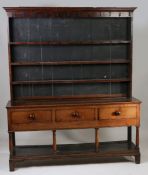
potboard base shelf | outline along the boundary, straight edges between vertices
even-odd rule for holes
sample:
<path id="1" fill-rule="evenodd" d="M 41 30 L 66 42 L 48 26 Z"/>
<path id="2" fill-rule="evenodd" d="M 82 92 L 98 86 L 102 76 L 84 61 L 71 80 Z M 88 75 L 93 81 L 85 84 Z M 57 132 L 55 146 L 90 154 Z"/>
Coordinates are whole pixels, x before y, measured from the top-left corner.
<path id="1" fill-rule="evenodd" d="M 53 151 L 53 150 L 52 146 L 45 145 L 35 146 L 16 146 L 14 150 L 14 155 L 10 157 L 10 171 L 15 171 L 13 170 L 17 167 L 32 166 L 47 165 L 55 165 L 74 164 L 93 163 L 114 162 L 129 161 L 129 159 L 126 159 L 125 156 L 135 156 L 135 161 L 136 163 L 140 163 L 140 155 L 139 148 L 136 147 L 134 143 L 128 143 L 128 141 L 115 141 L 113 142 L 102 142 L 100 143 L 98 151 L 96 152 L 95 144 L 94 143 L 72 144 L 58 145 L 57 147 L 57 151 Z"/>

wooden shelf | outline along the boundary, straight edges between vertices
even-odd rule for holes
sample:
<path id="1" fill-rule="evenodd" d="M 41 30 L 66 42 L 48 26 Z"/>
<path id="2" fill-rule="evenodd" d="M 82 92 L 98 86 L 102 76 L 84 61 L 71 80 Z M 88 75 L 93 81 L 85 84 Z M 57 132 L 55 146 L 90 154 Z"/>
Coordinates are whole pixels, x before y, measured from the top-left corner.
<path id="1" fill-rule="evenodd" d="M 31 61 L 27 62 L 28 61 L 24 62 L 14 62 L 10 64 L 13 66 L 31 66 L 46 65 L 44 66 L 48 65 L 46 66 L 51 65 L 56 65 L 54 66 L 59 65 L 87 65 L 91 64 L 91 65 L 95 64 L 93 65 L 98 64 L 125 64 L 130 63 L 130 60 L 124 59 L 115 59 L 117 60 L 107 61 L 55 61 L 41 62 L 37 61 L 39 62 L 32 61 L 31 63 Z"/>
<path id="2" fill-rule="evenodd" d="M 108 97 L 107 94 L 103 94 L 95 95 L 97 94 L 85 95 L 78 95 L 70 97 L 71 96 L 56 96 L 55 98 L 52 96 L 45 96 L 42 100 L 40 96 L 39 97 L 35 96 L 30 96 L 24 97 L 26 96 L 18 97 L 14 101 L 9 102 L 7 106 L 14 105 L 16 105 L 20 107 L 26 105 L 26 106 L 31 105 L 42 105 L 47 107 L 51 106 L 62 105 L 66 105 L 66 104 L 75 106 L 76 104 L 77 106 L 79 100 L 79 105 L 87 105 L 90 103 L 92 103 L 96 105 L 99 104 L 110 103 L 110 102 L 115 104 L 116 103 L 120 104 L 122 102 L 131 103 L 129 102 L 136 100 L 134 101 L 138 100 L 134 98 L 127 98 L 127 95 L 122 93 L 123 94 L 108 94 Z M 17 101 L 18 99 L 19 101 L 19 102 Z M 30 99 L 32 100 L 27 100 Z"/>
<path id="3" fill-rule="evenodd" d="M 55 152 L 53 152 L 52 146 L 48 145 L 38 146 L 16 146 L 15 151 L 15 157 L 24 157 L 28 158 L 29 155 L 36 156 L 43 156 L 43 153 L 45 157 L 51 154 L 53 154 L 57 157 L 64 153 L 70 153 L 70 156 L 72 152 L 74 155 L 72 156 L 77 157 L 77 154 L 74 153 L 81 153 L 90 154 L 90 152 L 96 154 L 95 147 L 95 143 L 82 143 L 80 144 L 73 144 L 57 145 L 57 153 Z M 98 152 L 98 156 L 105 153 L 109 153 L 110 151 L 118 152 L 122 150 L 125 153 L 129 152 L 136 149 L 136 147 L 134 143 L 130 143 L 130 147 L 129 144 L 127 141 L 114 141 L 112 142 L 100 142 L 100 146 L 99 148 L 100 152 Z"/>
<path id="4" fill-rule="evenodd" d="M 114 160 L 115 161 L 119 161 L 119 158 L 119 157 L 128 156 L 134 156 L 138 155 L 139 151 L 138 148 L 136 148 L 135 144 L 131 142 L 130 144 L 126 141 L 116 141 L 112 142 L 101 142 L 99 147 L 99 151 L 97 152 L 96 153 L 95 147 L 95 143 L 72 144 L 58 145 L 57 146 L 57 151 L 53 151 L 52 145 L 28 146 L 16 146 L 14 152 L 13 160 L 17 162 L 17 166 L 19 162 L 19 165 L 23 166 L 30 160 L 32 165 L 33 162 L 35 166 L 38 162 L 39 161 L 43 161 L 42 163 L 46 163 L 44 161 L 48 161 L 48 163 L 46 162 L 48 165 L 59 164 L 78 164 L 82 163 L 103 162 L 108 160 L 109 162 Z M 124 158 L 125 159 L 120 159 L 122 161 L 130 161 L 128 160 Z M 41 162 L 40 163 L 39 165 L 41 165 Z M 108 158 L 106 159 L 103 158 Z"/>
<path id="5" fill-rule="evenodd" d="M 80 102 L 80 99 L 83 103 L 87 103 L 86 104 L 90 102 L 90 100 L 92 100 L 96 102 L 101 99 L 101 100 L 108 99 L 108 101 L 111 97 L 113 101 L 113 99 L 117 99 L 115 100 L 119 99 L 121 101 L 122 101 L 126 99 L 127 101 L 127 95 L 123 93 L 119 93 L 121 94 L 101 94 L 79 95 L 58 96 L 26 96 L 16 97 L 15 100 L 19 100 L 19 103 L 15 102 L 15 104 L 17 104 L 21 105 L 21 103 L 23 104 L 27 104 L 27 105 L 33 102 L 35 104 L 39 103 L 38 102 L 39 99 L 40 101 L 40 105 L 43 101 L 44 104 L 48 102 L 46 101 L 56 104 L 65 103 L 66 100 L 66 103 L 68 99 L 68 104 L 73 103 L 74 103 L 74 100 L 77 104 L 79 99 Z M 48 101 L 50 100 L 50 102 Z"/>
<path id="6" fill-rule="evenodd" d="M 130 40 L 102 40 L 102 41 L 100 40 L 98 41 L 53 41 L 37 42 L 9 42 L 10 45 L 69 45 L 67 46 L 72 45 L 93 45 L 108 44 L 127 44 L 131 42 Z"/>
<path id="7" fill-rule="evenodd" d="M 108 83 L 112 82 L 113 83 L 124 82 L 128 82 L 131 80 L 128 78 L 124 78 L 126 79 L 87 79 L 83 80 L 85 79 L 81 80 L 40 80 L 24 81 L 13 81 L 12 83 L 13 85 L 26 84 L 26 85 L 29 84 L 72 84 L 87 83 Z"/>

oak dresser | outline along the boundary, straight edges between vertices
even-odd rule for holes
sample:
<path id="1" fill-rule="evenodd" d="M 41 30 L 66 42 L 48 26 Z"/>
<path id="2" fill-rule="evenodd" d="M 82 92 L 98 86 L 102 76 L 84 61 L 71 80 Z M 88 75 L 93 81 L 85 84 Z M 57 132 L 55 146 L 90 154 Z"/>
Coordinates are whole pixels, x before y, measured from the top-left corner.
<path id="1" fill-rule="evenodd" d="M 109 161 L 118 158 L 128 156 L 135 156 L 135 163 L 140 163 L 139 138 L 140 114 L 140 101 L 132 97 L 132 48 L 133 44 L 132 35 L 132 28 L 133 12 L 136 8 L 130 7 L 123 8 L 103 7 L 92 8 L 88 7 L 6 7 L 5 9 L 8 15 L 9 33 L 9 44 L 8 42 L 9 54 L 10 90 L 11 94 L 11 98 L 7 105 L 10 157 L 10 171 L 14 171 L 15 167 L 23 166 L 40 165 L 91 163 L 96 163 L 102 161 Z M 94 128 L 94 143 L 67 144 L 56 144 L 56 130 L 86 129 L 89 128 Z M 53 136 L 53 145 L 16 145 L 15 132 L 32 131 L 47 131 L 50 130 Z M 101 142 L 99 135 L 99 130 L 106 127 L 127 127 L 127 139 L 118 141 Z M 136 138 L 133 142 L 132 135 L 132 125 L 136 128 Z"/>

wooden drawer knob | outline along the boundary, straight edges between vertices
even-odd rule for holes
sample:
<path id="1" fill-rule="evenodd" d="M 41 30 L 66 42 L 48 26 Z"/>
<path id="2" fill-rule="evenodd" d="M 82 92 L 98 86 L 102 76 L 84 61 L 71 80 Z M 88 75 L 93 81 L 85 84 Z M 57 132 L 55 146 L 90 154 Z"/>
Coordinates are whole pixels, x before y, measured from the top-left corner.
<path id="1" fill-rule="evenodd" d="M 32 121 L 36 119 L 35 116 L 35 114 L 33 113 L 31 114 L 29 114 L 28 119 Z"/>
<path id="2" fill-rule="evenodd" d="M 121 112 L 119 111 L 115 111 L 114 114 L 116 116 L 120 116 Z"/>
<path id="3" fill-rule="evenodd" d="M 79 118 L 80 116 L 79 112 L 73 112 L 72 111 L 71 116 L 75 118 Z"/>

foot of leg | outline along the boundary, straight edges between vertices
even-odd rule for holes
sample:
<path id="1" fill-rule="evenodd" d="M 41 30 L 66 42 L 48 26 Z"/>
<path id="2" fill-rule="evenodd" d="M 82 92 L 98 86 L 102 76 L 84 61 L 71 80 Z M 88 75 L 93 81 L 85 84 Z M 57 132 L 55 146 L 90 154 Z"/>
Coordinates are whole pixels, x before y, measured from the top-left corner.
<path id="1" fill-rule="evenodd" d="M 12 160 L 9 160 L 9 169 L 11 172 L 15 170 L 14 163 Z"/>
<path id="2" fill-rule="evenodd" d="M 141 154 L 135 156 L 135 162 L 136 164 L 140 164 L 140 155 Z"/>

